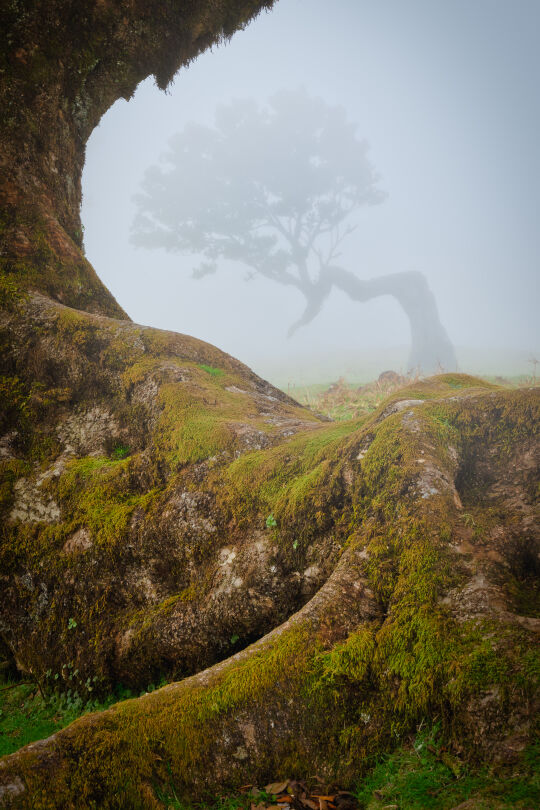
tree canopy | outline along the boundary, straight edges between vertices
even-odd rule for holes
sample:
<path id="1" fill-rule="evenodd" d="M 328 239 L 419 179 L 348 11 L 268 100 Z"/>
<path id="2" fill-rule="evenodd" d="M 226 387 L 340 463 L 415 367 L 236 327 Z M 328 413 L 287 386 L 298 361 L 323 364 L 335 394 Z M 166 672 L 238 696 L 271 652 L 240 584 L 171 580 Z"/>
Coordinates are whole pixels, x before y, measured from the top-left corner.
<path id="1" fill-rule="evenodd" d="M 367 141 L 357 136 L 356 126 L 348 120 L 344 108 L 332 106 L 302 90 L 278 92 L 263 106 L 252 100 L 237 100 L 217 108 L 213 127 L 190 123 L 172 139 L 162 165 L 148 168 L 136 201 L 138 211 L 133 224 L 132 242 L 139 246 L 191 254 L 201 260 L 192 273 L 199 278 L 215 272 L 224 259 L 242 263 L 248 267 L 248 278 L 259 275 L 299 290 L 307 301 L 305 311 L 288 333 L 314 319 L 334 286 L 356 300 L 364 301 L 379 295 L 393 295 L 400 301 L 411 322 L 412 347 L 408 366 L 430 371 L 456 367 L 452 347 L 439 321 L 435 301 L 421 273 L 396 273 L 380 279 L 364 280 L 337 265 L 342 243 L 356 227 L 353 215 L 363 206 L 379 204 L 386 198 L 369 158 Z"/>
<path id="2" fill-rule="evenodd" d="M 197 254 L 205 259 L 193 273 L 199 277 L 216 270 L 218 258 L 245 263 L 251 271 L 284 284 L 295 286 L 309 299 L 325 268 L 338 258 L 341 242 L 354 229 L 349 216 L 361 206 L 379 203 L 385 198 L 377 186 L 378 179 L 367 156 L 367 141 L 357 138 L 355 126 L 347 120 L 344 108 L 331 106 L 301 90 L 279 92 L 264 107 L 251 100 L 239 100 L 217 109 L 214 127 L 190 124 L 172 139 L 163 166 L 149 168 L 136 201 L 139 211 L 134 224 L 133 243 L 147 247 L 162 247 L 170 251 Z"/>

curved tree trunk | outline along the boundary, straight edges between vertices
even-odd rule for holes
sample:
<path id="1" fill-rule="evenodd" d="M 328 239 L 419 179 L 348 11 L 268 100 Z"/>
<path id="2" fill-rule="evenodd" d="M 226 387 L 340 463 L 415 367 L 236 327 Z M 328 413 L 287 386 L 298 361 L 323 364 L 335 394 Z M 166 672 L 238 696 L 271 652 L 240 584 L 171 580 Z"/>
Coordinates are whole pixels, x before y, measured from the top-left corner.
<path id="1" fill-rule="evenodd" d="M 408 365 L 409 372 L 416 370 L 426 374 L 455 370 L 457 364 L 454 350 L 446 331 L 440 321 L 436 301 L 425 277 L 422 273 L 413 271 L 393 274 L 366 280 L 360 279 L 351 272 L 337 267 L 330 267 L 325 274 L 330 283 L 347 293 L 352 300 L 365 301 L 384 295 L 391 295 L 398 301 L 409 319 L 411 334 L 411 344 Z"/>
<path id="2" fill-rule="evenodd" d="M 82 172 L 86 142 L 102 116 L 118 98 L 130 99 L 139 83 L 152 74 L 160 88 L 165 88 L 181 65 L 187 64 L 210 45 L 229 37 L 261 10 L 272 5 L 273 0 L 201 0 L 193 3 L 176 0 L 132 0 L 128 3 L 111 3 L 100 0 L 22 0 L 16 3 L 0 2 L 0 212 L 0 270 L 7 275 L 10 286 L 36 290 L 64 304 L 88 311 L 123 318 L 127 317 L 83 255 L 80 213 Z"/>
<path id="3" fill-rule="evenodd" d="M 351 272 L 342 268 L 332 266 L 324 268 L 318 282 L 311 285 L 305 284 L 300 288 L 307 301 L 307 306 L 302 316 L 288 331 L 289 337 L 300 327 L 311 322 L 319 312 L 334 286 L 339 288 L 354 300 L 364 302 L 383 295 L 393 296 L 399 303 L 408 317 L 411 331 L 411 343 L 407 370 L 430 374 L 456 370 L 457 362 L 453 346 L 440 320 L 436 302 L 423 273 L 413 271 L 391 274 L 379 278 L 361 279 Z"/>

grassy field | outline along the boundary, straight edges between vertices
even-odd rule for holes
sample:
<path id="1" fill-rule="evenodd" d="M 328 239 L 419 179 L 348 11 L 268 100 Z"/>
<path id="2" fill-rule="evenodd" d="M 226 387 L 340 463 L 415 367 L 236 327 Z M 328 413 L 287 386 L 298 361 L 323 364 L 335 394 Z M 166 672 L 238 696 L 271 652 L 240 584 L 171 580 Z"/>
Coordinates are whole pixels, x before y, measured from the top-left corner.
<path id="1" fill-rule="evenodd" d="M 328 416 L 337 421 L 354 419 L 373 412 L 388 395 L 413 382 L 418 378 L 403 376 L 394 372 L 384 372 L 377 380 L 367 383 L 359 383 L 355 381 L 349 381 L 342 377 L 335 382 L 306 385 L 289 385 L 282 389 L 297 401 L 314 411 Z M 527 385 L 539 385 L 540 379 L 531 375 L 524 375 L 511 377 L 487 376 L 481 378 L 490 382 L 507 387 L 517 387 Z"/>

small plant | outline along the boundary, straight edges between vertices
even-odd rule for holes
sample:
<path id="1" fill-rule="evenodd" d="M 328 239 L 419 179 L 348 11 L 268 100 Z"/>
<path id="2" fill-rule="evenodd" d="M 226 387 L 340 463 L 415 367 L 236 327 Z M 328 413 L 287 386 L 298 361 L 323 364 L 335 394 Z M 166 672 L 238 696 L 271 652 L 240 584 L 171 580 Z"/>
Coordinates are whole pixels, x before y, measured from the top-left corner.
<path id="1" fill-rule="evenodd" d="M 231 645 L 235 645 L 239 640 L 239 635 L 235 634 L 233 634 L 230 639 L 230 643 Z"/>
<path id="2" fill-rule="evenodd" d="M 276 528 L 277 526 L 277 522 L 275 519 L 274 515 L 271 513 L 266 519 L 266 527 L 269 528 Z"/>
<path id="3" fill-rule="evenodd" d="M 115 460 L 122 460 L 126 458 L 130 455 L 131 451 L 129 447 L 124 445 L 116 445 L 113 449 L 111 453 L 111 457 Z"/>
<path id="4" fill-rule="evenodd" d="M 299 544 L 297 539 L 296 538 L 292 544 L 292 548 L 295 550 L 297 550 Z"/>
<path id="5" fill-rule="evenodd" d="M 462 518 L 463 522 L 466 526 L 470 528 L 474 528 L 476 524 L 473 516 L 469 513 L 463 513 Z"/>
<path id="6" fill-rule="evenodd" d="M 74 618 L 70 617 L 68 623 L 68 629 L 74 629 L 77 627 L 77 623 Z"/>
<path id="7" fill-rule="evenodd" d="M 199 364 L 199 368 L 205 371 L 212 376 L 217 377 L 222 377 L 226 372 L 222 369 L 203 364 Z"/>

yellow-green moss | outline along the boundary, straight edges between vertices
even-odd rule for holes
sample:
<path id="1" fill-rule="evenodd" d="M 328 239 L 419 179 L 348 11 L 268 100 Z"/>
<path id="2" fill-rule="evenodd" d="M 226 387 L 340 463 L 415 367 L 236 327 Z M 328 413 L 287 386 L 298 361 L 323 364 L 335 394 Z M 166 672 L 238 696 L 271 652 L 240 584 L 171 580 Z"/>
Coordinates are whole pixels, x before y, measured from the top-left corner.
<path id="1" fill-rule="evenodd" d="M 184 383 L 163 383 L 159 391 L 159 399 L 162 409 L 157 430 L 156 445 L 172 467 L 178 467 L 206 459 L 223 451 L 231 451 L 237 442 L 233 426 L 244 419 L 253 423 L 258 415 L 255 405 L 251 399 L 247 397 L 240 399 L 216 383 L 212 377 L 202 370 L 197 370 L 197 377 Z M 258 419 L 253 426 L 266 432 L 268 426 Z"/>
<path id="2" fill-rule="evenodd" d="M 97 545 L 112 550 L 125 536 L 135 509 L 148 510 L 157 495 L 157 490 L 141 492 L 134 488 L 129 470 L 137 463 L 136 455 L 128 458 L 115 460 L 105 457 L 87 457 L 70 462 L 58 482 L 57 489 L 61 502 L 69 511 L 72 523 L 84 526 L 90 530 L 94 541 Z"/>
<path id="3" fill-rule="evenodd" d="M 235 518 L 240 521 L 254 514 L 266 515 L 271 512 L 277 521 L 278 531 L 297 530 L 304 517 L 304 530 L 311 533 L 320 528 L 322 521 L 327 521 L 332 503 L 332 497 L 344 487 L 341 478 L 342 465 L 347 455 L 344 449 L 345 440 L 360 428 L 362 421 L 353 421 L 319 428 L 293 437 L 286 444 L 245 454 L 230 465 L 226 472 L 227 489 L 221 493 L 233 500 Z"/>
<path id="4" fill-rule="evenodd" d="M 150 698 L 123 704 L 99 723 L 99 756 L 107 759 L 106 769 L 99 763 L 91 725 L 82 726 L 73 748 L 79 767 L 75 776 L 70 772 L 70 787 L 99 802 L 92 784 L 98 776 L 107 797 L 125 791 L 125 806 L 141 806 L 141 784 L 164 780 L 167 761 L 179 790 L 208 767 L 208 741 L 218 728 L 222 734 L 233 733 L 238 716 L 272 706 L 277 713 L 301 706 L 294 738 L 279 749 L 280 763 L 273 762 L 263 742 L 255 769 L 308 766 L 313 753 L 309 740 L 317 740 L 318 751 L 343 771 L 397 740 L 425 717 L 440 715 L 446 735 L 457 734 L 465 705 L 497 686 L 502 711 L 507 711 L 510 700 L 529 700 L 538 676 L 538 661 L 530 652 L 527 631 L 479 621 L 457 622 L 441 598 L 464 579 L 449 542 L 460 518 L 449 507 L 451 493 L 436 493 L 424 501 L 414 489 L 421 469 L 419 454 L 424 447 L 434 463 L 453 470 L 452 445 L 467 455 L 478 441 L 521 441 L 530 433 L 538 408 L 537 396 L 496 390 L 489 395 L 457 402 L 429 402 L 414 409 L 415 431 L 400 412 L 377 424 L 373 421 L 327 426 L 293 438 L 286 444 L 247 454 L 209 480 L 208 488 L 220 489 L 220 507 L 231 510 L 237 521 L 256 521 L 270 512 L 276 515 L 278 534 L 286 530 L 285 523 L 301 528 L 309 515 L 315 535 L 321 532 L 317 509 L 329 516 L 334 531 L 340 520 L 350 545 L 365 549 L 364 571 L 385 618 L 361 627 L 333 644 L 324 638 L 327 626 L 298 625 L 262 645 L 250 658 L 228 662 L 205 686 L 191 687 L 189 682 L 166 688 Z M 84 515 L 94 509 L 96 497 L 125 504 L 130 460 L 118 461 L 102 458 L 73 462 L 59 485 L 64 498 L 79 497 Z M 174 430 L 174 413 L 190 414 L 181 393 L 189 387 L 180 382 L 166 389 L 171 403 L 164 402 L 164 431 Z M 189 382 L 204 401 L 222 382 L 200 369 Z M 171 610 L 179 599 L 191 597 L 190 587 L 156 607 L 156 615 Z M 221 408 L 210 402 L 211 417 L 227 425 L 229 401 Z M 245 771 L 232 765 L 230 783 L 245 779 Z M 180 432 L 166 450 L 172 454 L 186 439 Z M 467 747 L 467 730 L 464 724 L 461 746 Z M 351 495 L 342 497 L 344 476 Z M 200 452 L 209 453 L 209 447 L 199 444 Z M 503 422 L 492 426 L 495 415 Z"/>

